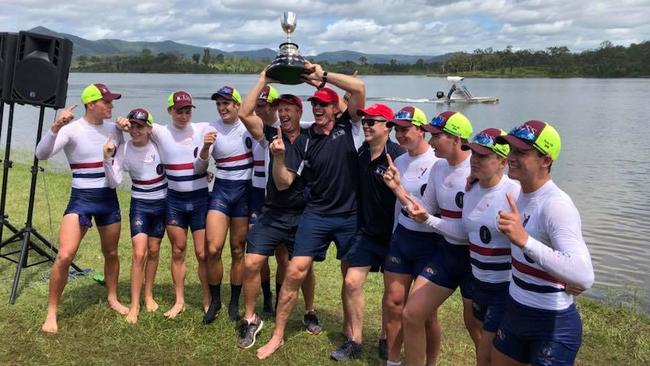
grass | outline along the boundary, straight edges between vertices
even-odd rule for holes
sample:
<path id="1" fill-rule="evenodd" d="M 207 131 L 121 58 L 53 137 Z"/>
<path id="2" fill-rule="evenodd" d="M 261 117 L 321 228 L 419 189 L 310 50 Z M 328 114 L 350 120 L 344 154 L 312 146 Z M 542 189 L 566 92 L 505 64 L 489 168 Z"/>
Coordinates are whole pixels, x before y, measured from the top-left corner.
<path id="1" fill-rule="evenodd" d="M 339 294 L 341 281 L 334 253 L 330 252 L 326 261 L 316 266 L 317 283 L 316 304 L 325 331 L 319 336 L 311 336 L 302 329 L 302 299 L 290 320 L 286 335 L 286 344 L 271 359 L 261 362 L 255 358 L 255 349 L 241 351 L 236 348 L 237 331 L 235 323 L 228 321 L 225 312 L 210 326 L 201 325 L 202 314 L 196 264 L 192 251 L 188 251 L 186 288 L 187 310 L 176 320 L 166 320 L 161 314 L 173 304 L 170 270 L 170 244 L 165 238 L 161 251 L 161 259 L 154 291 L 161 310 L 152 314 L 142 312 L 138 324 L 130 325 L 106 307 L 105 288 L 86 276 L 70 281 L 64 292 L 59 314 L 59 335 L 48 336 L 39 332 L 46 308 L 48 264 L 36 266 L 23 271 L 16 305 L 0 300 L 0 336 L 3 341 L 0 364 L 85 364 L 100 365 L 131 364 L 304 365 L 327 364 L 329 352 L 343 341 L 340 325 L 342 316 Z M 577 365 L 631 365 L 650 364 L 650 318 L 621 306 L 598 303 L 581 297 L 578 303 L 584 322 L 584 339 Z M 47 172 L 39 176 L 34 225 L 42 234 L 56 242 L 59 220 L 67 202 L 70 188 L 69 174 Z M 455 294 L 442 308 L 440 316 L 444 334 L 440 365 L 469 365 L 474 363 L 474 352 L 462 323 L 460 296 Z M 381 277 L 373 273 L 366 286 L 365 352 L 362 359 L 348 364 L 357 365 L 380 365 L 375 348 L 380 326 L 380 301 L 383 288 Z M 14 227 L 23 225 L 27 204 L 30 174 L 28 165 L 16 164 L 9 174 L 7 212 Z M 96 230 L 91 229 L 82 243 L 75 263 L 84 268 L 92 268 L 96 274 L 102 272 L 103 262 Z M 120 246 L 121 265 L 119 288 L 121 300 L 126 304 L 129 300 L 130 240 L 127 226 L 123 225 Z M 8 299 L 15 270 L 14 263 L 3 260 L 0 264 L 0 299 Z M 274 324 L 267 319 L 256 346 L 264 344 L 270 337 Z M 123 189 L 119 193 L 123 217 L 128 217 L 128 191 Z M 224 285 L 223 299 L 229 299 L 229 287 Z M 229 258 L 226 253 L 225 268 L 229 269 Z M 10 236 L 5 228 L 4 239 Z"/>

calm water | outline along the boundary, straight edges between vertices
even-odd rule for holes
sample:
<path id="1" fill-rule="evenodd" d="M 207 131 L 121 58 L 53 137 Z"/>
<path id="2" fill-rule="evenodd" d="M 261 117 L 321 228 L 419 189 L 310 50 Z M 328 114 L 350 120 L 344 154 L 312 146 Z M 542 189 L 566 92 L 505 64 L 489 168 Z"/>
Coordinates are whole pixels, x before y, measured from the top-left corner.
<path id="1" fill-rule="evenodd" d="M 461 105 L 449 107 L 430 103 L 417 104 L 430 118 L 447 109 L 461 111 L 473 122 L 475 131 L 490 127 L 510 128 L 529 119 L 539 119 L 553 123 L 562 136 L 562 153 L 553 168 L 554 181 L 571 196 L 581 213 L 583 232 L 592 256 L 596 273 L 596 287 L 589 294 L 599 297 L 606 296 L 616 301 L 640 301 L 650 311 L 650 244 L 650 227 L 647 223 L 650 218 L 650 129 L 648 125 L 650 86 L 649 80 L 621 79 L 476 79 L 465 83 L 475 96 L 497 96 L 502 101 L 495 105 Z M 194 121 L 210 121 L 217 113 L 209 96 L 220 86 L 232 84 L 244 94 L 257 79 L 257 75 L 162 75 L 140 74 L 70 74 L 68 105 L 77 103 L 81 89 L 91 82 L 104 82 L 112 91 L 122 93 L 124 97 L 115 103 L 114 116 L 124 115 L 133 107 L 149 108 L 158 123 L 167 123 L 165 104 L 168 93 L 183 88 L 195 97 Z M 371 76 L 362 78 L 366 82 L 368 103 L 381 99 L 396 110 L 405 105 L 404 100 L 429 98 L 438 90 L 448 91 L 449 86 L 444 79 L 410 76 Z M 38 111 L 32 106 L 17 106 L 12 141 L 13 149 L 33 150 Z M 310 86 L 279 86 L 280 92 L 288 92 L 306 97 L 314 91 Z M 47 110 L 45 123 L 48 127 L 54 117 L 53 111 Z M 7 108 L 1 137 L 6 137 Z M 308 107 L 302 119 L 308 120 L 313 117 Z M 25 154 L 15 160 L 27 160 Z"/>

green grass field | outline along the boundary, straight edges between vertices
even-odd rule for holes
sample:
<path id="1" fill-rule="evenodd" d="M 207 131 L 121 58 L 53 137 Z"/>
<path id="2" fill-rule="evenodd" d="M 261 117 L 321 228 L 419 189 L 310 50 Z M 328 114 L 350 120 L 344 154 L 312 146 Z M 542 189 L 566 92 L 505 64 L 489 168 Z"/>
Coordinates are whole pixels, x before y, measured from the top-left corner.
<path id="1" fill-rule="evenodd" d="M 16 265 L 6 260 L 0 261 L 0 364 L 20 365 L 27 364 L 145 365 L 149 364 L 280 365 L 318 365 L 331 363 L 328 353 L 343 341 L 340 325 L 342 314 L 339 294 L 341 279 L 333 250 L 329 253 L 327 261 L 316 265 L 317 284 L 316 306 L 325 330 L 319 337 L 310 335 L 302 329 L 302 299 L 290 320 L 286 336 L 286 344 L 271 358 L 262 362 L 255 359 L 255 348 L 241 352 L 236 346 L 237 335 L 236 324 L 228 320 L 224 312 L 213 324 L 206 326 L 201 323 L 202 313 L 195 259 L 191 248 L 187 254 L 186 312 L 174 320 L 167 320 L 162 315 L 173 303 L 170 269 L 170 244 L 165 238 L 161 251 L 161 260 L 154 290 L 160 309 L 155 313 L 142 312 L 138 324 L 129 326 L 122 317 L 106 308 L 105 288 L 92 280 L 92 275 L 70 281 L 64 292 L 59 312 L 59 333 L 54 336 L 43 335 L 40 331 L 46 308 L 48 263 L 23 270 L 16 305 L 7 304 Z M 650 318 L 619 306 L 601 304 L 581 297 L 578 303 L 584 322 L 583 344 L 578 359 L 577 365 L 637 365 L 650 364 Z M 39 176 L 34 225 L 41 233 L 56 243 L 59 221 L 67 203 L 70 189 L 70 174 L 48 173 Z M 440 315 L 444 337 L 440 365 L 471 365 L 474 361 L 474 352 L 462 323 L 460 298 L 457 293 L 442 308 Z M 366 289 L 365 353 L 362 359 L 348 364 L 365 365 L 381 365 L 375 349 L 380 326 L 380 301 L 383 289 L 381 278 L 375 274 L 370 276 Z M 23 227 L 27 205 L 30 175 L 28 165 L 16 164 L 9 174 L 7 211 L 14 226 Z M 102 272 L 103 262 L 96 230 L 91 229 L 82 243 L 75 263 L 83 268 L 93 268 L 93 274 Z M 121 266 L 119 287 L 122 303 L 129 304 L 129 279 L 131 248 L 128 226 L 123 224 L 120 245 Z M 272 334 L 273 322 L 267 319 L 256 346 L 264 344 Z M 119 193 L 123 218 L 128 217 L 129 193 L 122 189 Z M 229 288 L 226 284 L 221 298 L 229 299 Z M 226 270 L 229 266 L 229 256 L 225 254 Z M 5 227 L 3 239 L 10 235 Z M 35 261 L 37 255 L 30 253 Z"/>

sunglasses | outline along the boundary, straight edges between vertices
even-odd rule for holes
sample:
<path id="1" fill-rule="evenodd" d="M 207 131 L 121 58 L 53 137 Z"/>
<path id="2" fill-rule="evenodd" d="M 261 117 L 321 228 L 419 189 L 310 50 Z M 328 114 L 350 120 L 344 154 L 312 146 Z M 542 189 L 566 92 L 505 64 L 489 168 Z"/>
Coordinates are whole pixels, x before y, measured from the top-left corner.
<path id="1" fill-rule="evenodd" d="M 473 143 L 492 149 L 494 148 L 496 143 L 495 139 L 491 136 L 487 134 L 483 133 L 482 133 L 473 137 L 471 141 Z"/>
<path id="2" fill-rule="evenodd" d="M 445 121 L 442 117 L 438 116 L 431 120 L 430 125 L 442 128 L 445 123 Z"/>
<path id="3" fill-rule="evenodd" d="M 388 121 L 386 120 L 378 120 L 367 118 L 362 118 L 361 120 L 361 124 L 364 125 L 368 125 L 366 126 L 372 127 L 377 123 L 385 123 Z"/>
<path id="4" fill-rule="evenodd" d="M 148 122 L 148 113 L 143 111 L 132 111 L 127 115 L 127 119 L 132 119 Z"/>
<path id="5" fill-rule="evenodd" d="M 221 94 L 225 94 L 229 95 L 233 93 L 233 89 L 229 87 L 223 87 L 216 93 Z"/>
<path id="6" fill-rule="evenodd" d="M 512 129 L 509 133 L 509 135 L 511 135 L 520 139 L 525 140 L 531 143 L 535 143 L 537 137 L 536 137 L 534 132 L 530 130 L 527 126 L 523 125 L 522 126 L 516 127 Z"/>
<path id="7" fill-rule="evenodd" d="M 331 104 L 330 103 L 326 103 L 318 100 L 310 100 L 312 107 L 316 107 L 317 106 L 322 107 L 326 107 Z"/>
<path id="8" fill-rule="evenodd" d="M 412 120 L 413 118 L 413 113 L 408 111 L 406 111 L 400 110 L 394 117 L 394 119 L 401 120 Z"/>

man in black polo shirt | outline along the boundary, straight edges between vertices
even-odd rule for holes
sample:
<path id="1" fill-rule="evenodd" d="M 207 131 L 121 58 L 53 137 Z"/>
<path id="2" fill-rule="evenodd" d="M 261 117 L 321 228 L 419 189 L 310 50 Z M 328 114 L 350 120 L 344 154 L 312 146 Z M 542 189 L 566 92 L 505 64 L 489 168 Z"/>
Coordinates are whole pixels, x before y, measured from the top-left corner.
<path id="1" fill-rule="evenodd" d="M 345 277 L 343 303 L 349 315 L 346 333 L 348 338 L 343 345 L 331 353 L 331 357 L 339 362 L 352 358 L 358 358 L 362 352 L 362 335 L 364 304 L 363 286 L 370 271 L 378 271 L 385 261 L 393 228 L 395 204 L 395 197 L 384 182 L 383 175 L 388 167 L 387 154 L 394 158 L 404 153 L 403 149 L 396 143 L 389 139 L 390 128 L 385 123 L 393 118 L 393 111 L 384 104 L 375 104 L 358 112 L 362 117 L 361 122 L 366 140 L 358 152 L 359 160 L 358 167 L 363 188 L 359 192 L 359 231 L 353 240 L 346 257 L 349 267 Z"/>
<path id="2" fill-rule="evenodd" d="M 334 241 L 337 247 L 337 258 L 342 259 L 347 251 L 351 239 L 357 231 L 357 193 L 359 181 L 357 152 L 354 145 L 351 122 L 359 119 L 357 111 L 363 109 L 365 101 L 365 86 L 363 81 L 347 75 L 325 72 L 320 65 L 305 63 L 306 68 L 311 72 L 304 78 L 313 81 L 321 81 L 321 86 L 310 99 L 315 120 L 309 131 L 308 146 L 297 142 L 286 148 L 282 140 L 277 139 L 269 146 L 274 158 L 272 173 L 278 189 L 283 190 L 290 186 L 298 176 L 302 177 L 308 189 L 307 205 L 301 218 L 295 239 L 293 253 L 281 291 L 276 316 L 276 328 L 268 343 L 257 351 L 258 358 L 263 359 L 268 357 L 282 345 L 287 320 L 296 303 L 298 289 L 314 260 L 323 261 L 330 243 Z M 339 97 L 334 90 L 322 87 L 328 82 L 351 94 L 347 112 L 339 113 Z M 344 276 L 347 266 L 342 260 L 341 267 Z"/>

